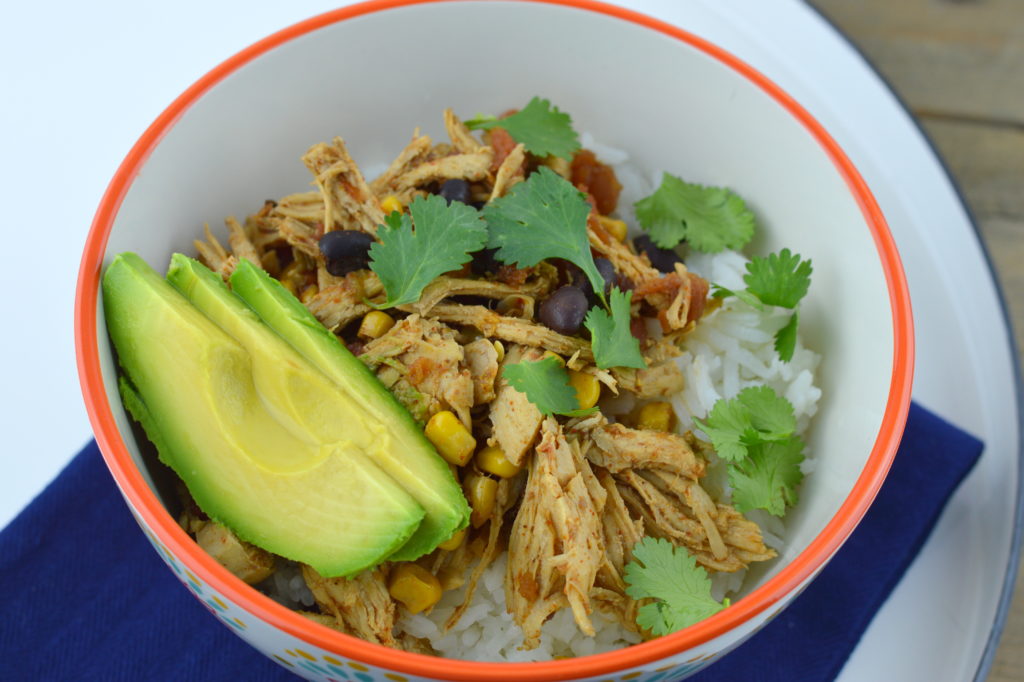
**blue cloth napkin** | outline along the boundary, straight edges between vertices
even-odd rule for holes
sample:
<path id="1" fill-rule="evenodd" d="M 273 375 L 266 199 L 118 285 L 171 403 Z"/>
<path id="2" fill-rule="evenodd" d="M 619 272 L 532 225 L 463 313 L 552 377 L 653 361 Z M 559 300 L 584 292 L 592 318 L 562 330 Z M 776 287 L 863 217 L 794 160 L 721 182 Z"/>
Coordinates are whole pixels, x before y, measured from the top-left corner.
<path id="1" fill-rule="evenodd" d="M 291 674 L 256 653 L 206 612 L 160 561 L 135 524 L 106 469 L 95 443 L 88 444 L 48 488 L 0 534 L 0 591 L 3 607 L 0 623 L 0 678 L 6 680 L 294 680 Z M 698 681 L 814 682 L 834 679 L 878 608 L 883 603 L 927 537 L 947 499 L 978 458 L 983 443 L 916 405 L 911 408 L 904 439 L 887 481 L 860 526 L 822 573 L 786 611 L 734 652 L 693 678 Z"/>

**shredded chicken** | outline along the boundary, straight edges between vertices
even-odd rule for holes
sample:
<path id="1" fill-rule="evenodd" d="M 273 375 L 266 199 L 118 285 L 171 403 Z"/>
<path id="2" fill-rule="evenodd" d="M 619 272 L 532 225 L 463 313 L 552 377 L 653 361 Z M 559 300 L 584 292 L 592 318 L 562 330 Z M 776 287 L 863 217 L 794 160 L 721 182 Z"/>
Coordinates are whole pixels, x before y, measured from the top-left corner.
<path id="1" fill-rule="evenodd" d="M 454 304 L 438 304 L 431 309 L 430 316 L 439 320 L 451 323 L 476 327 L 486 336 L 534 347 L 546 348 L 564 356 L 570 356 L 578 352 L 583 360 L 593 362 L 593 355 L 589 343 L 581 339 L 560 334 L 545 326 L 523 319 L 501 315 L 481 306 Z"/>
<path id="2" fill-rule="evenodd" d="M 517 466 L 522 465 L 524 459 L 535 441 L 543 419 L 541 412 L 525 395 L 511 386 L 503 378 L 499 380 L 496 396 L 491 404 L 489 415 L 492 426 L 492 438 L 501 449 L 508 460 Z M 524 361 L 538 361 L 544 354 L 541 350 L 512 345 L 507 351 L 502 367 Z"/>
<path id="3" fill-rule="evenodd" d="M 385 569 L 381 568 L 365 571 L 350 579 L 342 578 L 324 578 L 308 565 L 302 565 L 302 575 L 316 602 L 324 613 L 333 615 L 338 629 L 348 632 L 368 641 L 394 647 L 399 646 L 393 632 L 395 623 L 396 607 L 387 589 Z"/>
<path id="4" fill-rule="evenodd" d="M 455 332 L 444 324 L 414 314 L 400 321 L 386 333 L 365 346 L 360 358 L 373 368 L 377 368 L 386 360 L 395 360 L 404 369 L 402 378 L 415 390 L 432 398 L 432 403 L 427 412 L 431 415 L 443 409 L 452 409 L 468 427 L 471 423 L 469 412 L 474 403 L 474 386 L 470 370 L 466 367 L 464 349 L 455 339 Z"/>
<path id="5" fill-rule="evenodd" d="M 317 260 L 321 256 L 318 244 L 318 237 L 314 229 L 302 221 L 289 217 L 284 217 L 277 222 L 278 233 L 283 237 L 288 244 L 298 251 L 307 255 Z"/>
<path id="6" fill-rule="evenodd" d="M 196 542 L 203 550 L 237 577 L 249 584 L 259 583 L 271 575 L 275 569 L 274 557 L 264 550 L 241 540 L 230 530 L 221 524 L 211 521 L 202 525 L 196 533 Z"/>
<path id="7" fill-rule="evenodd" d="M 371 307 L 362 301 L 369 295 L 364 280 L 356 273 L 351 273 L 340 279 L 338 284 L 321 289 L 306 303 L 307 307 L 325 327 L 336 332 L 370 311 Z"/>
<path id="8" fill-rule="evenodd" d="M 565 438 L 561 428 L 553 418 L 548 418 L 543 424 L 543 436 L 532 457 L 528 480 L 521 507 L 511 532 L 508 565 L 505 582 L 506 601 L 509 611 L 524 633 L 524 648 L 531 649 L 539 645 L 541 626 L 551 613 L 566 604 L 572 608 L 575 620 L 581 631 L 591 636 L 595 634 L 589 617 L 592 611 L 590 594 L 604 558 L 603 533 L 600 514 L 605 501 L 604 492 L 586 461 Z"/>
<path id="9" fill-rule="evenodd" d="M 661 277 L 640 282 L 634 290 L 634 296 L 641 297 L 656 309 L 664 331 L 685 329 L 703 314 L 709 289 L 707 281 L 695 274 L 688 272 L 682 263 L 676 263 L 674 272 Z"/>
<path id="10" fill-rule="evenodd" d="M 631 560 L 631 548 L 644 537 L 642 521 L 631 517 L 624 501 L 616 486 L 614 478 L 607 470 L 597 467 L 595 473 L 606 494 L 606 502 L 602 516 L 603 534 L 606 553 L 606 561 L 601 575 L 603 587 L 625 594 L 625 586 L 622 578 L 626 564 Z"/>
<path id="11" fill-rule="evenodd" d="M 513 286 L 494 281 L 481 279 L 468 279 L 442 276 L 437 278 L 426 287 L 417 302 L 403 307 L 412 312 L 417 312 L 423 315 L 431 315 L 433 308 L 446 298 L 453 296 L 475 296 L 500 299 L 515 295 L 528 295 L 546 293 L 549 283 L 543 278 L 535 278 L 519 286 Z"/>
<path id="12" fill-rule="evenodd" d="M 204 224 L 204 234 L 207 241 L 194 240 L 193 244 L 197 251 L 201 262 L 227 281 L 237 264 L 237 259 L 234 255 L 230 255 L 211 232 L 208 224 Z"/>
<path id="13" fill-rule="evenodd" d="M 303 157 L 303 161 L 314 176 L 315 182 L 322 194 L 325 206 L 324 219 L 324 232 L 341 229 L 361 230 L 374 236 L 378 225 L 384 222 L 384 213 L 377 198 L 365 181 L 361 172 L 348 153 L 345 143 L 340 137 L 335 137 L 331 144 L 320 143 L 311 147 Z"/>
<path id="14" fill-rule="evenodd" d="M 323 224 L 325 216 L 325 206 L 323 194 L 319 190 L 288 195 L 279 200 L 270 213 L 273 217 L 290 218 L 312 225 L 318 223 Z"/>
<path id="15" fill-rule="evenodd" d="M 249 239 L 242 225 L 232 216 L 224 220 L 229 232 L 228 240 L 234 256 L 239 260 L 246 259 L 251 263 L 258 266 L 261 262 L 261 258 L 255 247 Z"/>
<path id="16" fill-rule="evenodd" d="M 493 188 L 488 201 L 493 201 L 505 195 L 509 189 L 523 179 L 524 165 L 526 158 L 525 146 L 521 143 L 515 147 L 501 163 L 495 176 Z"/>
<path id="17" fill-rule="evenodd" d="M 590 435 L 596 447 L 589 449 L 586 455 L 591 462 L 617 473 L 632 469 L 661 469 L 692 478 L 701 478 L 704 474 L 706 465 L 703 459 L 697 457 L 685 439 L 677 434 L 659 431 L 634 429 L 618 424 L 599 424 L 603 419 L 599 415 L 573 427 L 577 431 L 587 428 L 592 429 Z"/>
<path id="18" fill-rule="evenodd" d="M 702 523 L 691 517 L 689 509 L 682 500 L 664 492 L 634 471 L 628 470 L 618 476 L 620 493 L 632 512 L 643 519 L 645 531 L 650 535 L 668 539 L 674 543 L 687 547 L 700 564 L 717 571 L 734 572 L 745 568 L 752 562 L 766 560 L 775 557 L 775 552 L 765 546 L 758 527 L 727 505 L 719 505 L 716 512 L 715 525 L 727 549 L 726 556 L 718 558 Z"/>
<path id="19" fill-rule="evenodd" d="M 469 130 L 450 108 L 444 111 L 444 116 L 445 126 L 453 147 L 457 152 L 465 154 L 478 152 L 482 146 L 472 135 Z"/>
<path id="20" fill-rule="evenodd" d="M 390 193 L 394 193 L 398 179 L 408 173 L 426 158 L 431 148 L 431 137 L 424 135 L 420 135 L 417 130 L 409 143 L 382 174 L 370 183 L 370 188 L 380 199 Z"/>
<path id="21" fill-rule="evenodd" d="M 475 405 L 481 405 L 491 402 L 495 397 L 495 382 L 499 368 L 497 351 L 493 343 L 482 337 L 464 346 L 465 358 L 473 383 Z"/>

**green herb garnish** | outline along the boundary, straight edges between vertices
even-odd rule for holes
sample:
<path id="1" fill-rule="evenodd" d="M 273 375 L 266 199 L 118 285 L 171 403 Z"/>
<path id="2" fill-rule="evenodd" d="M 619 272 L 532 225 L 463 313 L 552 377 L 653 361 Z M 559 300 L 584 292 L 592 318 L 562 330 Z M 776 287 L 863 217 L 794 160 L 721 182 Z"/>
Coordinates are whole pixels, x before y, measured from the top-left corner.
<path id="1" fill-rule="evenodd" d="M 804 477 L 799 465 L 803 459 L 803 442 L 795 435 L 796 421 L 792 405 L 768 386 L 746 387 L 732 400 L 723 399 L 716 402 L 705 420 L 694 419 L 694 423 L 707 435 L 719 456 L 729 462 L 729 478 L 734 506 L 741 511 L 762 508 L 780 517 L 788 504 L 796 504 L 796 487 Z"/>
<path id="2" fill-rule="evenodd" d="M 483 209 L 490 235 L 488 246 L 497 249 L 496 258 L 502 262 L 528 268 L 548 258 L 561 258 L 569 261 L 581 268 L 602 300 L 605 283 L 593 260 L 587 230 L 587 218 L 591 209 L 583 194 L 555 172 L 546 167 L 541 167 L 524 181 L 513 186 L 507 195 L 491 202 Z"/>
<path id="3" fill-rule="evenodd" d="M 548 100 L 534 96 L 524 109 L 503 119 L 492 116 L 479 115 L 465 122 L 466 126 L 472 130 L 482 129 L 489 130 L 495 127 L 500 127 L 506 130 L 516 142 L 522 143 L 527 151 L 537 156 L 553 155 L 569 160 L 580 147 L 577 134 L 572 127 L 571 117 L 550 104 Z"/>
<path id="4" fill-rule="evenodd" d="M 778 253 L 752 259 L 746 266 L 747 272 L 744 276 L 744 281 L 747 285 L 747 290 L 733 291 L 715 284 L 713 296 L 717 298 L 735 296 L 757 309 L 762 309 L 766 304 L 795 310 L 793 314 L 784 326 L 776 333 L 775 348 L 782 360 L 789 363 L 795 350 L 797 334 L 798 314 L 795 309 L 808 290 L 813 270 L 811 260 L 802 260 L 800 254 L 795 254 L 784 248 Z"/>
<path id="5" fill-rule="evenodd" d="M 762 443 L 783 441 L 791 437 L 797 427 L 792 405 L 768 386 L 743 388 L 732 400 L 722 399 L 717 401 L 705 420 L 694 419 L 695 424 L 709 437 L 716 451 L 721 458 L 731 462 L 739 462 L 748 455 L 748 447 Z"/>
<path id="6" fill-rule="evenodd" d="M 752 446 L 746 459 L 729 467 L 729 481 L 732 488 L 732 502 L 736 509 L 743 512 L 761 508 L 776 516 L 782 517 L 787 505 L 795 505 L 797 501 L 796 489 L 804 477 L 800 465 L 804 458 L 804 443 L 795 436 L 782 441 L 762 443 Z"/>
<path id="7" fill-rule="evenodd" d="M 668 173 L 664 173 L 661 184 L 653 194 L 636 202 L 635 209 L 639 223 L 650 235 L 655 244 L 662 248 L 672 248 L 684 240 L 692 247 L 702 252 L 716 253 L 726 249 L 741 249 L 754 235 L 755 219 L 741 198 L 726 188 L 710 187 L 688 183 Z"/>
<path id="8" fill-rule="evenodd" d="M 630 311 L 632 292 L 624 292 L 614 286 L 610 292 L 609 301 L 611 314 L 596 306 L 590 309 L 583 324 L 591 331 L 591 343 L 596 365 L 603 369 L 614 367 L 647 368 L 647 365 L 640 351 L 638 339 L 633 336 L 630 327 L 631 320 Z"/>
<path id="9" fill-rule="evenodd" d="M 439 195 L 415 198 L 410 204 L 408 214 L 394 212 L 385 218 L 385 225 L 378 226 L 378 240 L 370 247 L 371 268 L 379 277 L 387 295 L 387 301 L 377 307 L 386 308 L 417 301 L 427 285 L 443 273 L 457 269 L 471 259 L 471 253 L 482 248 L 487 240 L 487 227 L 477 210 L 459 202 L 448 203 Z"/>
<path id="10" fill-rule="evenodd" d="M 632 561 L 625 566 L 624 578 L 627 583 L 626 594 L 635 599 L 652 598 L 656 601 L 641 606 L 637 615 L 637 624 L 658 636 L 666 635 L 696 623 L 716 613 L 729 605 L 728 598 L 719 604 L 711 595 L 711 581 L 706 571 L 696 564 L 696 559 L 686 549 L 674 547 L 668 540 L 645 537 L 632 548 Z"/>
<path id="11" fill-rule="evenodd" d="M 555 357 L 546 357 L 537 361 L 522 361 L 504 366 L 503 376 L 513 388 L 523 393 L 543 414 L 548 416 L 556 414 L 575 417 L 591 414 L 599 408 L 581 409 L 575 390 L 569 383 L 569 377 L 567 371 Z"/>

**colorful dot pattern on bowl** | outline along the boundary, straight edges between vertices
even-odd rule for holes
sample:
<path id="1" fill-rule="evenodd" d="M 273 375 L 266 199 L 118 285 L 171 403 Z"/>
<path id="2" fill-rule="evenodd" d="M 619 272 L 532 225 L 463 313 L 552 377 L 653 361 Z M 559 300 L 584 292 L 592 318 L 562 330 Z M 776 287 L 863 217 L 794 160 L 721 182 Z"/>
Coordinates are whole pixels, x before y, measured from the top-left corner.
<path id="1" fill-rule="evenodd" d="M 286 669 L 303 678 L 320 682 L 438 682 L 429 678 L 402 674 L 355 661 L 347 660 L 312 645 L 281 631 L 254 617 L 214 590 L 180 562 L 153 534 L 136 515 L 136 519 L 157 553 L 192 594 L 204 605 L 206 609 L 245 641 Z M 636 670 L 609 677 L 591 678 L 596 682 L 677 682 L 705 667 L 717 658 L 718 653 L 693 657 L 675 664 L 662 666 L 652 670 Z"/>

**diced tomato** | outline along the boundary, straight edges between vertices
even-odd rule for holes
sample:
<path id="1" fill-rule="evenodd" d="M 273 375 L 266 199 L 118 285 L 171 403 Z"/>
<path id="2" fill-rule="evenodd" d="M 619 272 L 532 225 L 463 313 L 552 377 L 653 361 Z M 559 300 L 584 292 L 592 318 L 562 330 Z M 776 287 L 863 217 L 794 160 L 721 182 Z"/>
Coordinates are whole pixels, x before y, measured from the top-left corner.
<path id="1" fill-rule="evenodd" d="M 608 215 L 616 209 L 621 188 L 614 171 L 610 166 L 599 161 L 591 150 L 581 149 L 574 157 L 571 166 L 571 181 L 581 191 L 589 194 L 593 197 L 597 211 L 603 215 Z"/>

